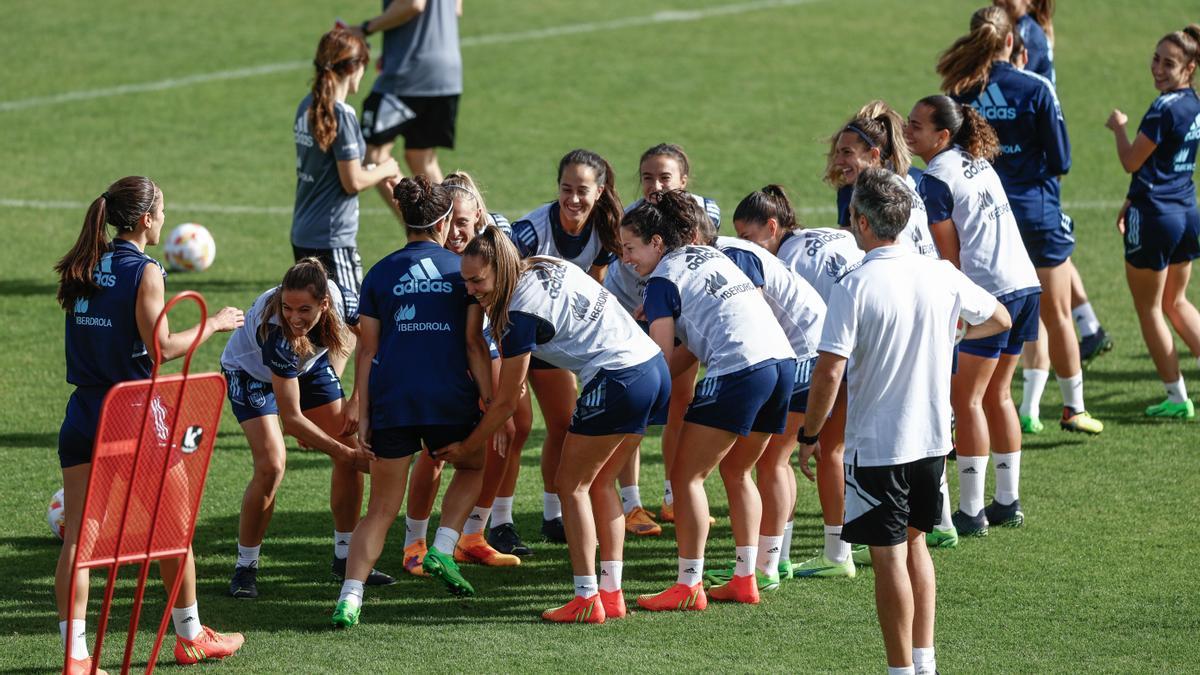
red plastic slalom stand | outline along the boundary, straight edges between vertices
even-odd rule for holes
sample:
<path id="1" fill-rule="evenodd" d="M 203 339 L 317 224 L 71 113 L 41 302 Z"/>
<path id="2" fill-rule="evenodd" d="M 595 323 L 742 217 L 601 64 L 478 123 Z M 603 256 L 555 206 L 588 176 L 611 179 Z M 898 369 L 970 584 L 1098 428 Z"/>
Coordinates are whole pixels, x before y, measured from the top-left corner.
<path id="1" fill-rule="evenodd" d="M 224 401 L 225 379 L 220 373 L 189 374 L 191 358 L 204 337 L 199 330 L 185 357 L 181 374 L 160 376 L 161 349 L 156 339 L 153 344 L 154 366 L 151 379 L 118 383 L 105 396 L 96 435 L 89 479 L 69 587 L 68 624 L 73 619 L 76 571 L 108 567 L 108 575 L 92 658 L 92 673 L 97 672 L 119 567 L 130 564 L 141 564 L 132 608 L 121 673 L 129 671 L 151 561 L 177 559 L 179 566 L 145 671 L 152 674 L 184 573 Z M 199 304 L 201 327 L 207 319 L 207 308 L 201 294 L 187 290 L 170 299 L 155 322 L 155 337 L 168 312 L 183 299 Z M 69 668 L 72 631 L 67 631 L 64 672 Z"/>

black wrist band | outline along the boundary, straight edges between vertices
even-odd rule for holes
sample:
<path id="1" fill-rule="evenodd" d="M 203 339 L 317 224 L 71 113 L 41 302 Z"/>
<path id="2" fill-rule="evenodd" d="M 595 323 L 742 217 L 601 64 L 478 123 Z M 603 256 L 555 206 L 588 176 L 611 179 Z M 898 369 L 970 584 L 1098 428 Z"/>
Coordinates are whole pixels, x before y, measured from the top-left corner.
<path id="1" fill-rule="evenodd" d="M 820 434 L 816 434 L 809 436 L 805 434 L 806 429 L 802 428 L 798 434 L 798 442 L 805 445 L 810 445 L 815 444 L 818 440 Z"/>
<path id="2" fill-rule="evenodd" d="M 371 32 L 368 25 L 372 22 L 369 18 L 360 25 L 360 29 L 365 36 L 370 36 Z"/>

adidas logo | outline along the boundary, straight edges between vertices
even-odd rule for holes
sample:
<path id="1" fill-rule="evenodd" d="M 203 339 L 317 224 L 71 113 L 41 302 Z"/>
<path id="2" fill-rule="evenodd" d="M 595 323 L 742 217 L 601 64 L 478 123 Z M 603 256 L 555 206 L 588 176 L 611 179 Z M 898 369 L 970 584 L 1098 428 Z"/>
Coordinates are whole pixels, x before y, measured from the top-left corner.
<path id="1" fill-rule="evenodd" d="M 342 546 L 349 545 L 350 542 L 346 540 L 338 540 L 336 543 L 337 545 Z"/>
<path id="2" fill-rule="evenodd" d="M 736 557 L 736 562 L 745 562 L 743 558 L 739 555 L 737 556 Z"/>
<path id="3" fill-rule="evenodd" d="M 1197 115 L 1190 127 L 1188 132 L 1185 136 L 1184 141 L 1186 143 L 1195 140 L 1200 139 L 1200 115 Z"/>
<path id="4" fill-rule="evenodd" d="M 691 574 L 695 574 L 695 569 L 691 567 L 684 569 L 684 573 Z"/>
<path id="5" fill-rule="evenodd" d="M 400 277 L 393 289 L 394 295 L 401 296 L 411 293 L 450 293 L 453 288 L 452 284 L 443 280 L 441 275 L 430 258 L 423 258 L 418 263 L 411 266 L 408 273 Z"/>
<path id="6" fill-rule="evenodd" d="M 1012 120 L 1017 118 L 1015 107 L 1010 106 L 997 84 L 993 82 L 988 86 L 972 104 L 981 114 L 986 119 L 990 121 L 999 120 Z"/>
<path id="7" fill-rule="evenodd" d="M 723 255 L 718 250 L 703 247 L 693 246 L 689 246 L 685 248 L 685 262 L 687 267 L 690 271 L 694 271 L 708 261 Z"/>
<path id="8" fill-rule="evenodd" d="M 977 471 L 972 467 L 967 467 L 969 468 L 964 469 L 961 473 L 968 475 L 977 475 Z"/>
<path id="9" fill-rule="evenodd" d="M 476 514 L 472 514 L 469 516 L 469 520 L 477 521 L 481 521 L 482 519 L 481 515 Z"/>
<path id="10" fill-rule="evenodd" d="M 182 623 L 187 624 L 187 623 L 195 621 L 195 617 L 193 616 L 187 616 L 182 622 Z"/>
<path id="11" fill-rule="evenodd" d="M 1005 462 L 1001 462 L 996 465 L 996 469 L 998 470 L 1003 469 L 1010 469 L 1009 465 Z"/>
<path id="12" fill-rule="evenodd" d="M 609 576 L 609 572 L 606 570 L 602 569 L 600 572 L 600 576 Z"/>
<path id="13" fill-rule="evenodd" d="M 767 552 L 770 554 L 771 553 L 775 553 L 780 552 L 780 547 L 771 547 Z"/>
<path id="14" fill-rule="evenodd" d="M 117 281 L 116 275 L 112 271 L 112 262 L 113 252 L 106 252 L 102 257 L 96 268 L 93 272 L 93 280 L 98 287 L 109 288 L 116 286 Z"/>

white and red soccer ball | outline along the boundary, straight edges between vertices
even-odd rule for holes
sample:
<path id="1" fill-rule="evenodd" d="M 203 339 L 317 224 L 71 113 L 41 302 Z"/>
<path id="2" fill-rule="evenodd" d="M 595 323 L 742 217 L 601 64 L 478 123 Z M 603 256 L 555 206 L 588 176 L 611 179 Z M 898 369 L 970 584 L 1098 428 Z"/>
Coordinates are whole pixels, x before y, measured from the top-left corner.
<path id="1" fill-rule="evenodd" d="M 207 269 L 214 262 L 216 251 L 215 241 L 206 227 L 195 223 L 185 223 L 174 228 L 165 240 L 164 255 L 169 268 L 176 271 L 198 272 Z"/>
<path id="2" fill-rule="evenodd" d="M 60 541 L 63 537 L 63 531 L 65 523 L 64 490 L 60 488 L 52 497 L 49 506 L 47 513 L 47 520 L 51 531 Z"/>

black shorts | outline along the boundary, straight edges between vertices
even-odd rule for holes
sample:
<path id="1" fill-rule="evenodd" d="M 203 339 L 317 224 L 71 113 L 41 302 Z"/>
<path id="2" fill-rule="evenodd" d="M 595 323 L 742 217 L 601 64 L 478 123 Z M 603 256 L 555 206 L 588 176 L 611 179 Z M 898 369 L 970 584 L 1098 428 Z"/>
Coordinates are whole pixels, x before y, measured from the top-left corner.
<path id="1" fill-rule="evenodd" d="M 442 448 L 453 443 L 465 440 L 475 428 L 474 424 L 449 425 L 415 425 L 371 430 L 371 450 L 377 457 L 385 459 L 403 458 L 418 453 L 424 446 L 431 452 Z"/>
<path id="2" fill-rule="evenodd" d="M 361 257 L 355 247 L 344 247 L 329 249 L 319 249 L 299 247 L 293 244 L 294 262 L 306 257 L 316 257 L 324 264 L 328 273 L 341 289 L 352 292 L 356 297 L 360 294 L 363 274 Z"/>
<path id="3" fill-rule="evenodd" d="M 945 456 L 938 456 L 892 466 L 866 467 L 845 465 L 845 514 L 841 538 L 849 543 L 876 546 L 893 546 L 906 541 L 908 527 L 929 533 L 940 521 L 942 502 L 940 485 L 945 465 Z"/>
<path id="4" fill-rule="evenodd" d="M 372 91 L 364 101 L 361 130 L 366 143 L 372 146 L 382 146 L 392 142 L 399 134 L 404 136 L 406 149 L 425 149 L 439 147 L 454 148 L 459 95 L 425 97 L 417 96 L 400 96 Z"/>

